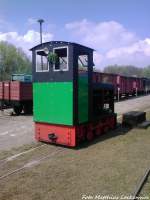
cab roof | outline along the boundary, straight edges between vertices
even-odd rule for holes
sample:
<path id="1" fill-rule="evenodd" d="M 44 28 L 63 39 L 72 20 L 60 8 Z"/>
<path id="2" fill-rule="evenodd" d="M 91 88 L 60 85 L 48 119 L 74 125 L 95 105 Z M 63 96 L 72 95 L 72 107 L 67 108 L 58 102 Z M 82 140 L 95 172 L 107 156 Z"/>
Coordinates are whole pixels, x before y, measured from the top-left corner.
<path id="1" fill-rule="evenodd" d="M 40 46 L 45 45 L 43 46 L 48 45 L 60 45 L 58 44 L 63 45 L 69 45 L 76 46 L 80 48 L 80 47 L 88 49 L 91 51 L 94 51 L 94 49 L 90 48 L 80 44 L 72 42 L 60 41 L 51 41 L 47 42 L 44 43 L 40 44 L 39 44 L 30 49 L 31 51 L 35 50 L 38 46 L 40 49 Z"/>

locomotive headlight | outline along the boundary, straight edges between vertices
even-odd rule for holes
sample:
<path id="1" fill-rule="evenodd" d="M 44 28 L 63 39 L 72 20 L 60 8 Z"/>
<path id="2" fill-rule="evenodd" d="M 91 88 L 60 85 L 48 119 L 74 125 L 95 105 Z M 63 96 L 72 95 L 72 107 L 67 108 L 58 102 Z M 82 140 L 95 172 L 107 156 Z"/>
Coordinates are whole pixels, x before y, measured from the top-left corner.
<path id="1" fill-rule="evenodd" d="M 48 48 L 44 48 L 44 53 L 48 55 L 49 51 L 49 49 Z"/>

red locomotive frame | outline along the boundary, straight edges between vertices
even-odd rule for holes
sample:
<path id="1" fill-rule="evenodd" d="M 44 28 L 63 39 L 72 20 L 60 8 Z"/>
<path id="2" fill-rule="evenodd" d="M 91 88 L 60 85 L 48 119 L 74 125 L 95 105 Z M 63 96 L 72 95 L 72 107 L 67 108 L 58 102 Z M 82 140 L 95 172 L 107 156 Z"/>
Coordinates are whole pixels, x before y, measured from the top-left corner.
<path id="1" fill-rule="evenodd" d="M 88 140 L 88 141 L 92 141 L 94 137 L 95 137 L 107 132 L 107 131 L 115 128 L 116 126 L 116 116 L 114 115 L 108 117 L 108 116 L 102 120 L 101 121 L 88 123 L 76 126 L 75 126 L 55 125 L 51 124 L 35 122 L 35 137 L 37 141 L 42 141 L 49 142 L 55 144 L 61 144 L 67 146 L 73 147 L 77 146 L 80 142 Z"/>

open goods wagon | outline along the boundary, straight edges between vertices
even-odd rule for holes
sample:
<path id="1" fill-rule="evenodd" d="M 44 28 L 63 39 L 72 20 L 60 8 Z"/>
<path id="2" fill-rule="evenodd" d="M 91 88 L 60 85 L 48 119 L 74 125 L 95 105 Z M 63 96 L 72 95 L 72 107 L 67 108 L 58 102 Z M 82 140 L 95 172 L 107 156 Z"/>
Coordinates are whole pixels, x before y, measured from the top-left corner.
<path id="1" fill-rule="evenodd" d="M 113 84 L 114 88 L 114 95 L 118 100 L 123 96 L 135 95 L 142 94 L 146 94 L 150 92 L 150 79 L 145 78 L 133 77 L 123 76 L 118 74 L 114 74 L 98 72 L 94 72 L 93 75 L 93 82 L 96 83 L 109 83 Z"/>
<path id="2" fill-rule="evenodd" d="M 32 112 L 33 103 L 32 98 L 32 82 L 28 79 L 27 83 L 26 80 L 22 78 L 22 80 L 17 81 L 17 75 L 15 75 L 15 81 L 14 79 L 11 81 L 4 81 L 0 82 L 0 95 L 1 109 L 8 108 L 13 108 L 15 113 L 18 115 L 19 115 L 23 110 L 25 114 L 33 113 Z M 19 76 L 18 74 L 19 79 L 21 78 L 20 74 Z"/>
<path id="3" fill-rule="evenodd" d="M 94 72 L 93 75 L 93 80 L 94 82 L 105 83 L 109 83 L 113 85 L 114 87 L 114 96 L 118 98 L 119 96 L 119 98 L 124 94 L 126 93 L 126 80 L 124 76 L 122 76 L 115 74 L 106 73 L 98 72 Z"/>

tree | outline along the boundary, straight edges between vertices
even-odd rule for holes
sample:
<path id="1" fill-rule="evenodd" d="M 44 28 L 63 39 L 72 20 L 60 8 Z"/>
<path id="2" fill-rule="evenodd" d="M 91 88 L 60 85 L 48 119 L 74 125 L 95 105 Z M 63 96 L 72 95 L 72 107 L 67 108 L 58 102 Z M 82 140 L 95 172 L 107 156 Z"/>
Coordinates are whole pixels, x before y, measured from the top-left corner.
<path id="1" fill-rule="evenodd" d="M 108 66 L 104 68 L 104 72 L 109 73 L 118 74 L 128 76 L 146 77 L 150 78 L 150 66 L 142 68 L 137 67 L 135 66 L 129 65 L 125 66 L 127 65 L 122 66 L 118 65 L 112 65 Z"/>
<path id="2" fill-rule="evenodd" d="M 1 80 L 10 80 L 11 74 L 16 73 L 31 73 L 31 62 L 27 56 L 23 51 L 21 48 L 17 48 L 13 45 L 7 42 L 2 42 L 4 41 L 0 42 L 0 70 Z"/>
<path id="3" fill-rule="evenodd" d="M 146 67 L 143 69 L 143 76 L 149 78 L 150 78 L 150 65 Z"/>

